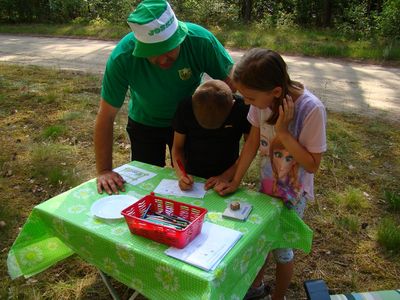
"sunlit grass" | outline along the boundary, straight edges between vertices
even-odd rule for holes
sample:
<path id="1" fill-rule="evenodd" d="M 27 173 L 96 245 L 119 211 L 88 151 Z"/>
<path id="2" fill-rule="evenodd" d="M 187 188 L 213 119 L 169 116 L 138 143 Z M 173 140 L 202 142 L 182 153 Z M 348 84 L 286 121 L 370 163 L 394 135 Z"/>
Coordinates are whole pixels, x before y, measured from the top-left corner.
<path id="1" fill-rule="evenodd" d="M 368 40 L 351 39 L 332 29 L 319 30 L 311 29 L 287 28 L 274 28 L 260 24 L 245 24 L 235 23 L 233 24 L 221 24 L 217 26 L 212 26 L 209 28 L 226 47 L 246 49 L 254 47 L 260 47 L 269 48 L 284 54 L 302 55 L 324 57 L 348 58 L 360 60 L 368 60 L 378 62 L 387 61 L 400 62 L 400 42 L 395 40 L 385 40 L 377 38 Z M 14 25 L 0 24 L 0 33 L 29 34 L 39 34 L 53 36 L 71 36 L 104 39 L 118 40 L 131 31 L 125 23 L 117 24 L 111 24 L 103 22 L 87 24 L 24 24 Z"/>

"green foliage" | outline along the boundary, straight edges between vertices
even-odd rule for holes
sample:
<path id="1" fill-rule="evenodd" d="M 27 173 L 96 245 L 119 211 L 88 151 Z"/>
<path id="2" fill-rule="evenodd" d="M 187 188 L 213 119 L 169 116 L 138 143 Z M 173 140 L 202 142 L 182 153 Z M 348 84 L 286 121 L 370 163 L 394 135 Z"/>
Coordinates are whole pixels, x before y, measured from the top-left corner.
<path id="1" fill-rule="evenodd" d="M 386 0 L 384 3 L 383 9 L 378 21 L 381 31 L 384 36 L 389 37 L 395 39 L 400 39 L 400 0 Z"/>
<path id="2" fill-rule="evenodd" d="M 356 39 L 360 38 L 364 38 L 372 36 L 374 32 L 378 29 L 375 21 L 376 17 L 376 12 L 367 13 L 367 7 L 364 2 L 359 3 L 348 7 L 343 10 L 343 15 L 338 16 L 335 20 L 335 24 L 339 31 L 343 33 Z"/>
<path id="3" fill-rule="evenodd" d="M 392 251 L 397 254 L 400 254 L 400 226 L 396 225 L 395 221 L 391 218 L 387 217 L 388 218 L 385 218 L 380 222 L 377 235 L 377 239 L 380 244 L 387 249 L 387 250 Z"/>

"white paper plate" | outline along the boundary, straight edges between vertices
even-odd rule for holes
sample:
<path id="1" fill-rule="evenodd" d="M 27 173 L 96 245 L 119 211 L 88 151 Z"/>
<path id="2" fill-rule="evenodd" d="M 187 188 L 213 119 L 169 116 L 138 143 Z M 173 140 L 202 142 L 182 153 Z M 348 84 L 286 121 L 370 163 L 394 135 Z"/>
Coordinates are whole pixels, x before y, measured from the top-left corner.
<path id="1" fill-rule="evenodd" d="M 91 209 L 91 214 L 99 218 L 106 219 L 119 219 L 123 218 L 121 211 L 132 204 L 139 200 L 133 196 L 125 195 L 113 195 L 98 200 L 92 204 Z"/>

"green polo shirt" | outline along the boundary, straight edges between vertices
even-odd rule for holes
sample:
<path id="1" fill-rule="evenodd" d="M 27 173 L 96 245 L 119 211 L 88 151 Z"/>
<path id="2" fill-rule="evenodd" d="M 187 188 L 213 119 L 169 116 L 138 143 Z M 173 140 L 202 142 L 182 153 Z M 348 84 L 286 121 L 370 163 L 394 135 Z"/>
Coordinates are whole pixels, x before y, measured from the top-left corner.
<path id="1" fill-rule="evenodd" d="M 135 38 L 133 32 L 126 35 L 118 44 L 109 57 L 103 79 L 101 96 L 104 100 L 114 107 L 119 108 L 123 105 L 127 90 L 130 88 L 129 117 L 135 121 L 146 125 L 158 127 L 166 127 L 170 126 L 177 107 L 180 101 L 191 95 L 200 83 L 204 72 L 213 78 L 223 80 L 228 76 L 233 64 L 233 60 L 221 44 L 211 32 L 196 24 L 187 23 L 189 33 L 181 45 L 179 56 L 171 68 L 167 69 L 162 69 L 152 64 L 145 58 L 136 57 L 132 55 L 135 44 Z"/>

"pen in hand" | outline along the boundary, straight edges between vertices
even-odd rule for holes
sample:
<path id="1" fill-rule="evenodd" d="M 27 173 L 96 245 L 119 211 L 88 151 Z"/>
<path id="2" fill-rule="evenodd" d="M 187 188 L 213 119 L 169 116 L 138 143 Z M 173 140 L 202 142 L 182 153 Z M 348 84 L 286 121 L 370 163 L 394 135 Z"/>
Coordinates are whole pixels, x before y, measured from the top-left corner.
<path id="1" fill-rule="evenodd" d="M 192 177 L 187 174 L 184 167 L 182 163 L 179 159 L 177 159 L 177 163 L 180 171 L 183 176 L 179 181 L 179 185 L 180 189 L 184 191 L 187 190 L 191 190 L 193 186 L 193 181 Z"/>
<path id="2" fill-rule="evenodd" d="M 180 159 L 177 159 L 177 162 L 178 166 L 184 177 L 188 177 L 184 167 Z"/>

